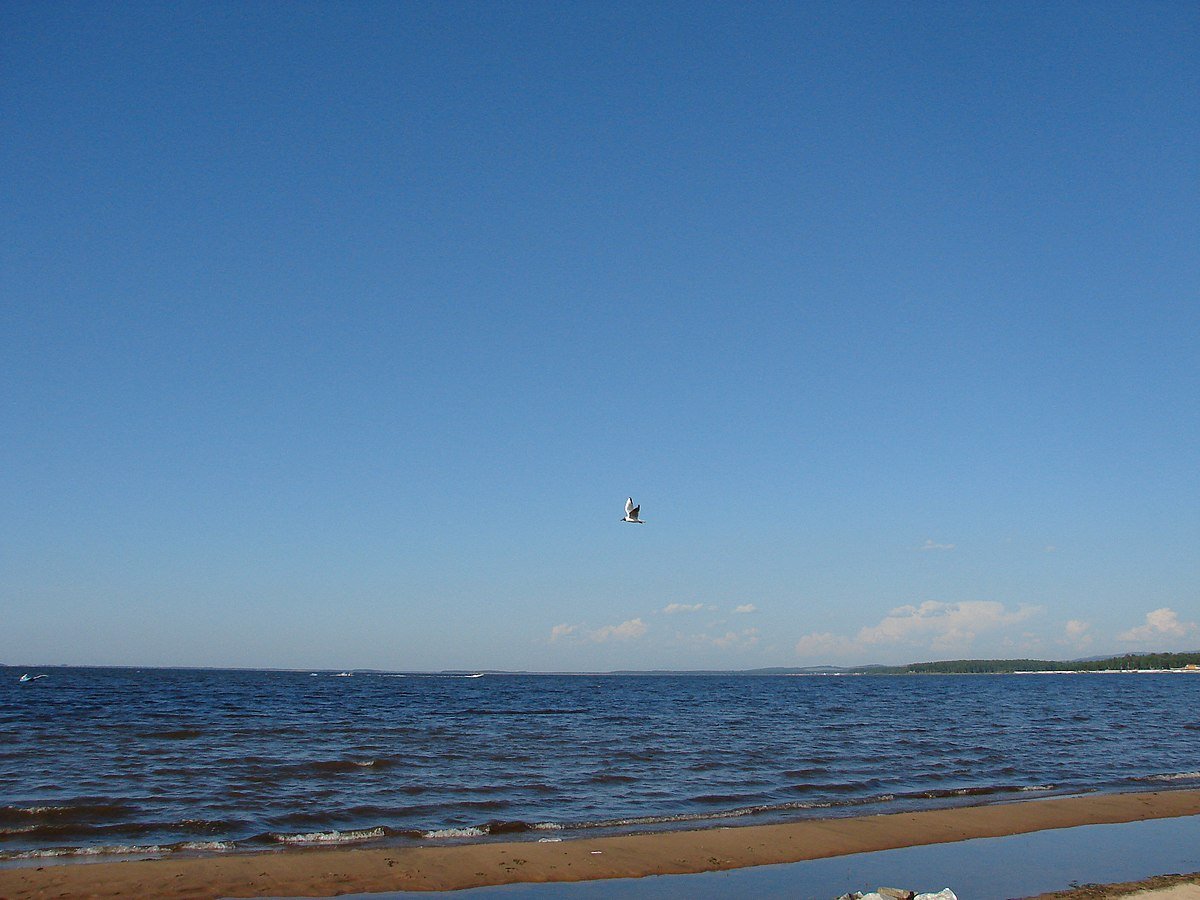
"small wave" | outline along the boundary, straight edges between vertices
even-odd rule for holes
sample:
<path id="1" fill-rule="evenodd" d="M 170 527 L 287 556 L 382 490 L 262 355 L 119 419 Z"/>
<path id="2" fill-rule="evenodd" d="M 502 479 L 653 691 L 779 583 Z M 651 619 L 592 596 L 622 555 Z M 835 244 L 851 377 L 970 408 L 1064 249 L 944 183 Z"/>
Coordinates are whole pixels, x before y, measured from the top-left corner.
<path id="1" fill-rule="evenodd" d="M 198 833 L 219 834 L 227 832 L 239 824 L 233 821 L 216 820 L 186 819 L 182 821 L 140 821 L 109 823 L 77 821 L 32 822 L 21 824 L 0 826 L 0 842 L 33 839 L 49 840 L 54 839 L 62 840 L 75 838 L 84 840 L 95 839 L 103 836 L 133 838 L 170 833 L 194 834 Z"/>
<path id="2" fill-rule="evenodd" d="M 238 849 L 237 841 L 184 841 L 170 844 L 122 844 L 73 847 L 57 847 L 33 849 L 17 851 L 0 851 L 0 861 L 53 858 L 92 857 L 113 855 L 118 856 L 138 855 L 147 856 L 156 856 L 179 852 L 204 853 L 216 853 L 232 851 Z"/>
<path id="3" fill-rule="evenodd" d="M 456 826 L 430 830 L 420 833 L 420 838 L 429 840 L 452 839 L 506 835 L 536 831 L 560 831 L 565 829 L 563 825 L 551 822 L 530 823 L 518 820 L 496 820 L 473 826 Z"/>
<path id="4" fill-rule="evenodd" d="M 1053 786 L 990 785 L 955 788 L 929 789 L 930 790 L 903 792 L 895 795 L 902 799 L 949 799 L 959 797 L 980 797 L 999 794 L 1033 791 L 1052 790 Z"/>
<path id="5" fill-rule="evenodd" d="M 1143 781 L 1166 782 L 1184 780 L 1191 780 L 1200 779 L 1200 771 L 1191 771 L 1187 772 L 1158 774 L 1134 778 L 1135 781 Z"/>
<path id="6" fill-rule="evenodd" d="M 781 774 L 785 778 L 793 779 L 800 778 L 810 778 L 816 776 L 825 775 L 829 774 L 829 769 L 825 767 L 809 767 L 811 768 L 796 769 L 785 771 Z"/>
<path id="7" fill-rule="evenodd" d="M 591 711 L 585 708 L 573 708 L 511 709 L 504 709 L 472 708 L 464 710 L 460 715 L 465 717 L 514 716 L 524 717 L 533 716 L 552 716 L 585 714 Z"/>
<path id="8" fill-rule="evenodd" d="M 687 822 L 713 821 L 731 818 L 738 818 L 766 813 L 817 808 L 826 804 L 818 804 L 802 802 L 756 805 L 716 811 L 659 815 L 635 816 L 589 823 L 582 823 L 568 826 L 572 828 L 620 828 L 633 826 L 660 825 Z"/>
<path id="9" fill-rule="evenodd" d="M 667 825 L 675 823 L 717 821 L 728 819 L 793 812 L 847 808 L 892 802 L 896 800 L 898 795 L 889 793 L 836 800 L 814 801 L 793 801 L 769 804 L 756 804 L 724 809 L 690 813 L 636 816 L 590 822 L 579 822 L 562 825 L 548 824 L 549 828 L 579 830 L 623 828 L 634 826 L 648 826 Z M 544 826 L 534 826 L 539 830 Z"/>
<path id="10" fill-rule="evenodd" d="M 825 783 L 813 782 L 802 782 L 788 786 L 789 791 L 798 793 L 817 792 L 844 793 L 852 793 L 879 786 L 881 782 L 877 779 L 868 779 L 863 781 Z"/>
<path id="11" fill-rule="evenodd" d="M 687 802 L 698 804 L 720 804 L 743 803 L 753 799 L 753 795 L 737 794 L 704 794 L 690 797 Z"/>
<path id="12" fill-rule="evenodd" d="M 511 821 L 493 821 L 486 824 L 487 834 L 494 835 L 514 834 L 527 832 L 533 830 L 533 826 L 528 823 L 517 820 Z"/>
<path id="13" fill-rule="evenodd" d="M 142 733 L 137 736 L 146 739 L 175 740 L 186 740 L 198 738 L 203 736 L 204 732 L 197 729 L 177 729 Z"/>
<path id="14" fill-rule="evenodd" d="M 328 777 L 352 773 L 367 773 L 378 772 L 399 765 L 398 761 L 390 758 L 377 758 L 373 759 L 343 759 L 308 761 L 281 765 L 256 765 L 244 776 L 247 781 L 256 784 L 274 785 L 286 779 L 316 777 Z"/>
<path id="15" fill-rule="evenodd" d="M 136 808 L 126 804 L 97 801 L 82 801 L 75 804 L 69 801 L 62 804 L 49 805 L 7 806 L 0 807 L 0 823 L 21 823 L 28 822 L 51 823 L 64 821 L 75 822 L 85 822 L 125 817 L 137 812 Z"/>
<path id="16" fill-rule="evenodd" d="M 332 760 L 301 764 L 295 767 L 295 771 L 304 772 L 329 773 L 352 772 L 368 769 L 375 769 L 379 770 L 392 767 L 397 764 L 395 760 L 385 759 L 347 760 Z"/>
<path id="17" fill-rule="evenodd" d="M 115 855 L 127 855 L 132 854 L 151 855 L 169 852 L 169 848 L 161 845 L 107 845 L 103 846 L 77 847 L 60 847 L 8 852 L 0 851 L 0 860 L 8 860 Z"/>
<path id="18" fill-rule="evenodd" d="M 216 852 L 228 851 L 237 849 L 236 843 L 231 841 L 187 841 L 174 846 L 174 848 L 183 851 Z"/>
<path id="19" fill-rule="evenodd" d="M 440 839 L 484 836 L 489 833 L 482 827 L 463 827 L 459 828 L 450 828 L 428 831 L 423 833 L 423 837 L 427 839 Z"/>
<path id="20" fill-rule="evenodd" d="M 389 836 L 390 830 L 382 826 L 368 829 L 340 831 L 335 830 L 302 834 L 273 834 L 269 837 L 276 842 L 286 844 L 340 844 L 373 840 Z"/>

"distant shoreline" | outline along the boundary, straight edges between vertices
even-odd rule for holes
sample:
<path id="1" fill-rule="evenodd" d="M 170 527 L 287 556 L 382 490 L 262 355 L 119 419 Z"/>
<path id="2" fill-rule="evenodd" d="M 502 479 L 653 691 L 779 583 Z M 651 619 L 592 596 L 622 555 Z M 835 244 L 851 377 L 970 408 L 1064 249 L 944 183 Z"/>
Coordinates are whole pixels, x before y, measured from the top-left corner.
<path id="1" fill-rule="evenodd" d="M 517 883 L 562 882 L 694 873 L 794 862 L 913 846 L 1028 833 L 1050 829 L 1200 815 L 1200 789 L 1117 794 L 1098 794 L 881 815 L 542 842 L 482 843 L 447 846 L 314 849 L 79 864 L 51 864 L 0 869 L 0 895 L 12 899 L 153 896 L 164 899 L 262 896 L 293 897 L 406 890 L 441 891 Z"/>
<path id="2" fill-rule="evenodd" d="M 1152 674 L 1169 673 L 1200 674 L 1200 650 L 1174 653 L 1150 653 L 1103 656 L 1067 661 L 1027 659 L 976 659 L 923 662 L 895 666 L 874 664 L 854 666 L 771 667 L 737 670 L 671 670 L 663 669 L 595 671 L 538 671 L 483 669 L 452 669 L 428 671 L 344 667 L 332 668 L 275 668 L 180 666 L 95 665 L 62 663 L 41 665 L 0 663 L 0 668 L 30 673 L 48 669 L 174 670 L 179 671 L 258 672 L 322 675 L 388 675 L 414 677 L 547 676 L 635 676 L 639 677 L 724 676 L 730 677 L 907 675 L 942 674 Z"/>

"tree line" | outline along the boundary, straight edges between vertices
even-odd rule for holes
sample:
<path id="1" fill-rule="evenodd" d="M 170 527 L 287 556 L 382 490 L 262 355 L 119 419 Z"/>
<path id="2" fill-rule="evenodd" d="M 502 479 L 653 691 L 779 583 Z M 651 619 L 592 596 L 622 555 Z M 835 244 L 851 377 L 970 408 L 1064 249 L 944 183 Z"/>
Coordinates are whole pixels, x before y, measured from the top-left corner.
<path id="1" fill-rule="evenodd" d="M 862 671 L 884 674 L 989 674 L 1023 672 L 1066 672 L 1156 670 L 1177 669 L 1190 665 L 1200 665 L 1200 651 L 1189 652 L 1129 654 L 1096 660 L 1078 661 L 1061 661 L 1026 659 L 1002 659 L 956 660 L 916 663 L 895 667 L 871 667 Z"/>

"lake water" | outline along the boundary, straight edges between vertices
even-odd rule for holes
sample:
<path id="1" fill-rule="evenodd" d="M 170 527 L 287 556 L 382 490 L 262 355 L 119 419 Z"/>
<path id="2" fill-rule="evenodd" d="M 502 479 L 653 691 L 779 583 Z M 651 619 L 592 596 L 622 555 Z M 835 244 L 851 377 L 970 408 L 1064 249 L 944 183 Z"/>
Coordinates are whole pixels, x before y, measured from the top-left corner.
<path id="1" fill-rule="evenodd" d="M 206 852 L 312 844 L 568 838 L 577 835 L 855 815 L 1087 792 L 1200 786 L 1200 675 L 871 676 L 867 677 L 498 675 L 478 677 L 149 669 L 0 669 L 0 861 L 121 853 Z M 21 683 L 24 671 L 48 676 Z"/>

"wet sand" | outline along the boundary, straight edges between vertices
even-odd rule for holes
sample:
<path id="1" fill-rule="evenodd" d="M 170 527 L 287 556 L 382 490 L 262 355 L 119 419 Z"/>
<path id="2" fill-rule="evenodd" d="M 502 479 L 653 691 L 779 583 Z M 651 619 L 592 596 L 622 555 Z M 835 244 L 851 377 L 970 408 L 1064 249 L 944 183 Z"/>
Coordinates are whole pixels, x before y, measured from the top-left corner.
<path id="1" fill-rule="evenodd" d="M 1087 825 L 1129 822 L 1200 814 L 1200 789 L 1058 798 L 982 806 L 775 824 L 543 842 L 530 841 L 433 847 L 335 848 L 80 864 L 54 864 L 0 870 L 0 898 L 191 898 L 316 896 L 406 890 L 436 891 L 515 883 L 563 882 L 705 872 L 818 859 L 843 855 Z M 1112 894 L 1069 893 L 1054 897 L 1120 896 Z"/>
<path id="2" fill-rule="evenodd" d="M 1159 876 L 1139 881 L 1105 885 L 1087 885 L 1076 889 L 1040 895 L 1030 900 L 1114 900 L 1118 898 L 1137 898 L 1141 900 L 1200 900 L 1200 872 L 1184 875 Z"/>

